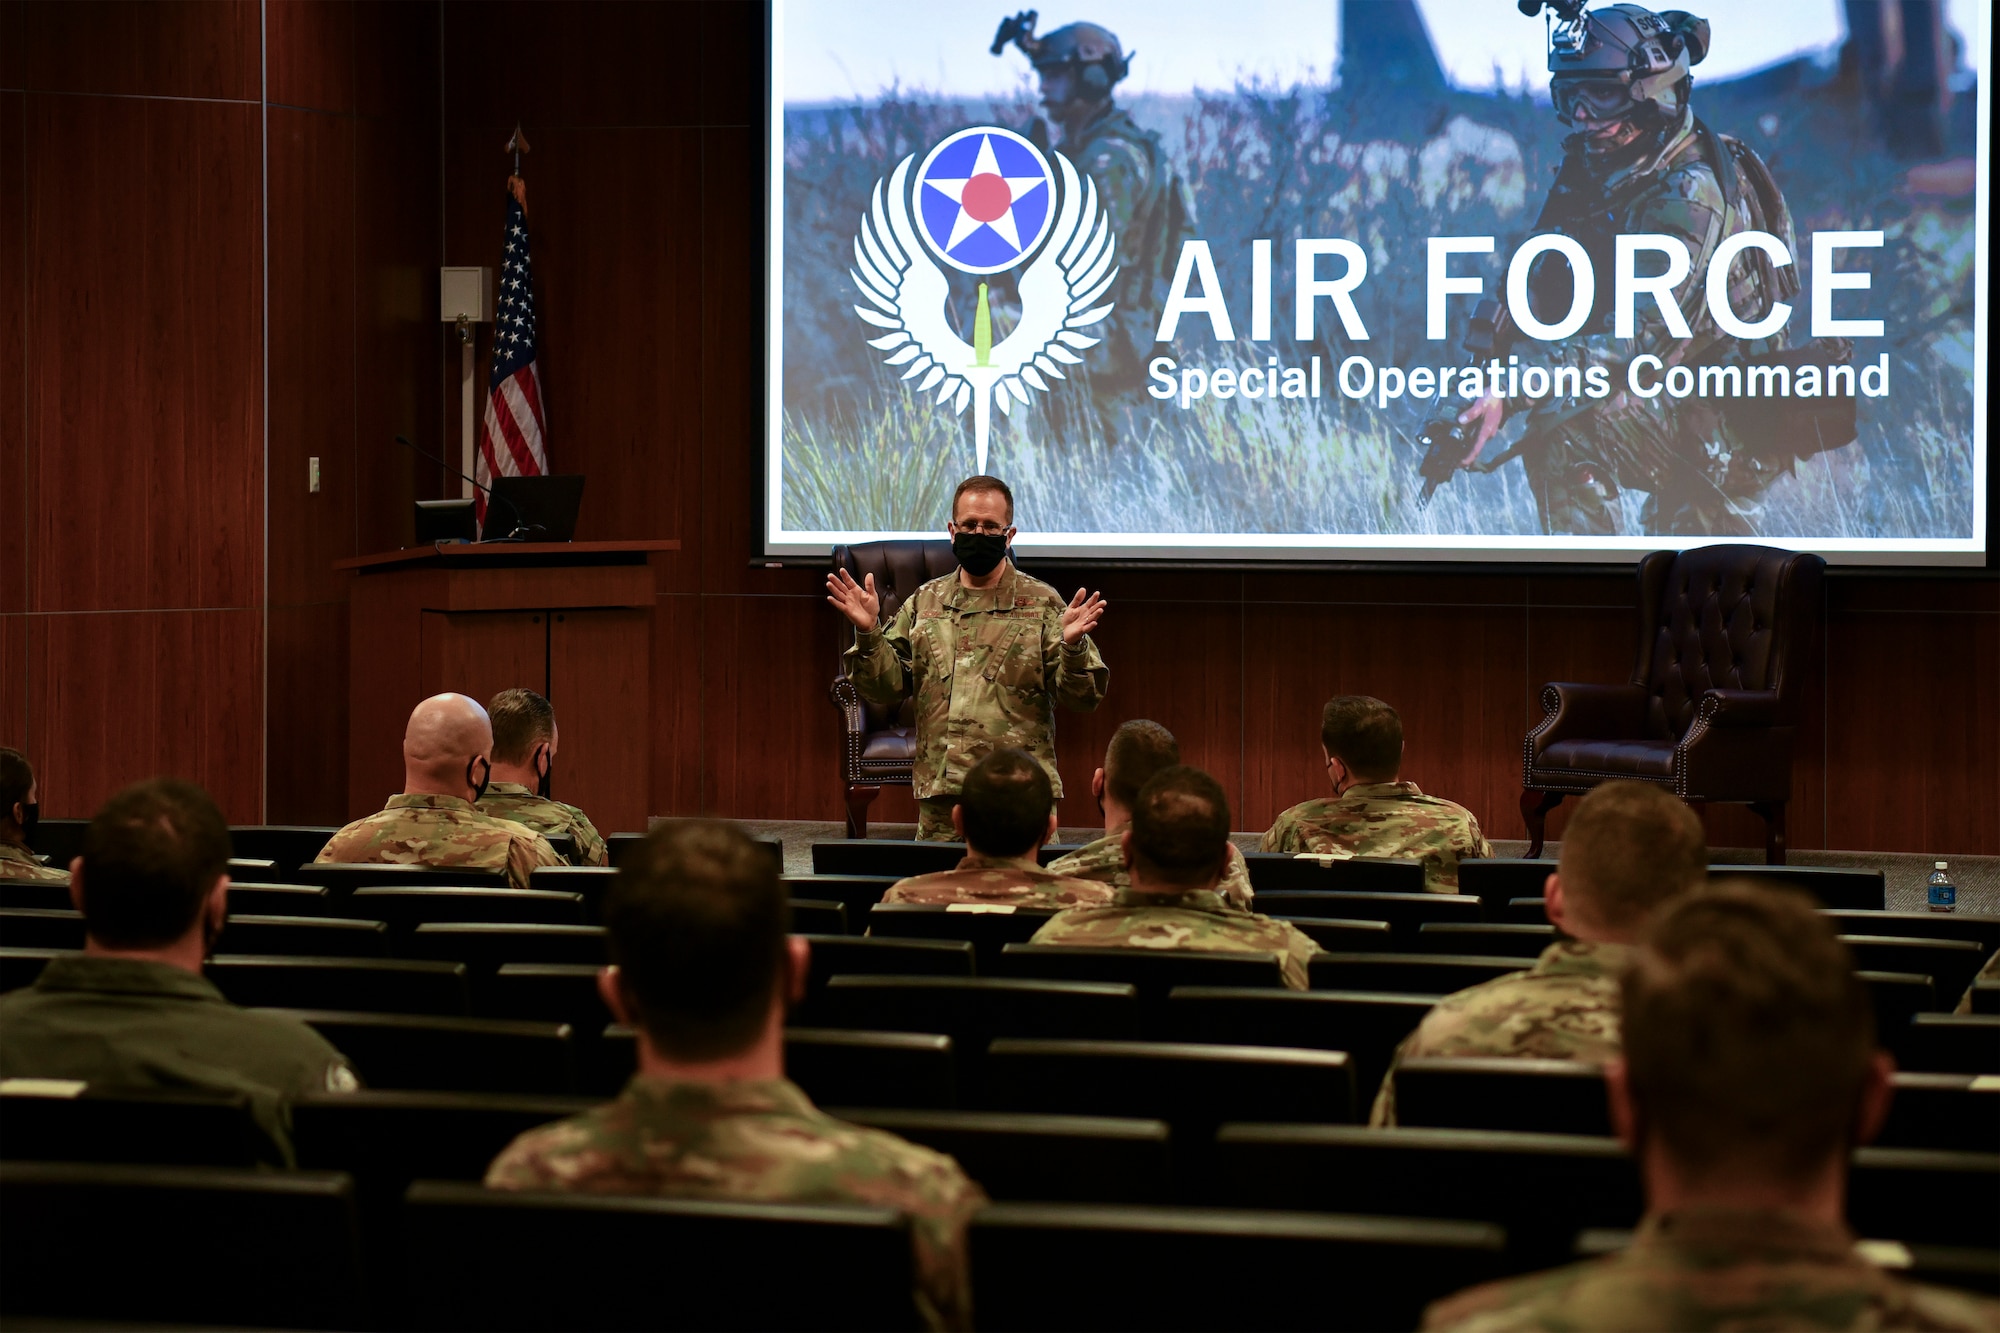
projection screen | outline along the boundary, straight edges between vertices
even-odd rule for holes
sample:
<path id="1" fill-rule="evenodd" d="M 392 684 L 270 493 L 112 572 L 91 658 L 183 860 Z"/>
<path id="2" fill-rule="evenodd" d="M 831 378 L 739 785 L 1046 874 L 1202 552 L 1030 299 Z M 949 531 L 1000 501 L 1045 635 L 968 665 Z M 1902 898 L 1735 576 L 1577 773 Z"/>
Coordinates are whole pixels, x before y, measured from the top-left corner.
<path id="1" fill-rule="evenodd" d="M 900 0 L 771 0 L 764 547 L 769 556 L 821 556 L 835 543 L 940 535 L 955 484 L 978 471 L 1011 483 L 1024 555 L 1159 560 L 1601 560 L 1660 547 L 1744 540 L 1815 551 L 1838 563 L 1982 564 L 1988 540 L 1989 3 L 1779 0 L 1670 13 L 1558 3 L 1529 18 L 1510 0 L 1114 0 L 1041 15 Z"/>

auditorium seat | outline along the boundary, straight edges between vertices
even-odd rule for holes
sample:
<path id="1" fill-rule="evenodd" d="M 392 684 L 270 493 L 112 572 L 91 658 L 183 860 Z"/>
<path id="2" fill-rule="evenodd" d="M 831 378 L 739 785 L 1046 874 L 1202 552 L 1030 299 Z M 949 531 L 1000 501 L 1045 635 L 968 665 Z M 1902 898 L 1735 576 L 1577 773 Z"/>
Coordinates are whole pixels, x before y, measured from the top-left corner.
<path id="1" fill-rule="evenodd" d="M 310 1025 L 348 1058 L 367 1087 L 388 1090 L 568 1095 L 577 1088 L 575 1055 L 570 1025 L 477 1018 L 308 1010 L 272 1010 Z"/>
<path id="2" fill-rule="evenodd" d="M 858 926 L 866 923 L 870 911 L 899 877 L 888 875 L 788 875 L 783 877 L 783 883 L 788 893 L 795 897 L 822 900 L 837 900 L 845 903 L 850 923 Z"/>
<path id="3" fill-rule="evenodd" d="M 967 853 L 965 843 L 956 842 L 856 838 L 814 842 L 811 846 L 813 873 L 817 875 L 885 876 L 899 878 L 954 869 Z"/>
<path id="4" fill-rule="evenodd" d="M 608 960 L 605 930 L 600 926 L 568 925 L 530 925 L 503 923 L 427 923 L 416 926 L 399 947 L 409 957 L 441 959 L 465 963 L 476 986 L 503 964 L 517 962 L 571 963 L 603 966 Z"/>
<path id="5" fill-rule="evenodd" d="M 60 955 L 78 951 L 41 948 L 20 948 L 0 945 L 0 993 L 32 985 L 50 959 Z"/>
<path id="6" fill-rule="evenodd" d="M 1352 952 L 1373 951 L 1390 951 L 1394 946 L 1394 931 L 1388 922 L 1327 917 L 1290 916 L 1285 919 L 1310 938 L 1323 950 Z"/>
<path id="7" fill-rule="evenodd" d="M 1781 887 L 1802 890 L 1814 896 L 1823 908 L 1880 911 L 1886 906 L 1886 883 L 1884 871 L 1835 867 L 1790 866 L 1779 865 L 1711 865 L 1708 870 L 1711 881 L 1730 879 L 1748 880 L 1766 887 Z"/>
<path id="8" fill-rule="evenodd" d="M 1388 921 L 1401 947 L 1412 947 L 1421 924 L 1428 921 L 1452 921 L 1475 924 L 1482 919 L 1479 900 L 1468 896 L 1421 893 L 1258 893 L 1254 906 L 1257 911 L 1274 917 L 1326 917 Z"/>
<path id="9" fill-rule="evenodd" d="M 1009 1038 L 994 1040 L 987 1053 L 987 1094 L 993 1110 L 1163 1119 L 1172 1125 L 1177 1152 L 1190 1155 L 1207 1145 L 1219 1124 L 1232 1121 L 1350 1122 L 1356 1113 L 1352 1063 L 1343 1052 L 1289 1048 L 1181 1043 Z"/>
<path id="10" fill-rule="evenodd" d="M 1900 1072 L 1894 1076 L 1894 1092 L 1886 1121 L 1876 1141 L 1877 1145 L 2000 1154 L 2000 1079 L 1990 1075 Z"/>
<path id="11" fill-rule="evenodd" d="M 1539 896 L 1509 899 L 1500 917 L 1495 919 L 1505 922 L 1524 924 L 1548 924 L 1545 899 Z"/>
<path id="12" fill-rule="evenodd" d="M 1557 940 L 1555 928 L 1550 924 L 1425 922 L 1420 926 L 1416 943 L 1423 952 L 1534 959 Z"/>
<path id="13" fill-rule="evenodd" d="M 67 884 L 62 882 L 0 879 L 0 908 L 36 910 L 75 910 Z"/>
<path id="14" fill-rule="evenodd" d="M 958 904 L 877 903 L 866 914 L 867 933 L 874 937 L 961 940 L 972 942 L 978 971 L 989 971 L 996 965 L 999 951 L 1008 943 L 1024 943 L 1060 909 L 999 905 L 1007 910 L 966 911 Z"/>
<path id="15" fill-rule="evenodd" d="M 1427 1303 L 1506 1273 L 1504 1234 L 1492 1224 L 1237 1210 L 1042 1203 L 998 1203 L 974 1216 L 969 1234 L 972 1281 L 981 1329 L 1036 1331 L 1102 1330 L 1379 1330 L 1415 1328 Z"/>
<path id="16" fill-rule="evenodd" d="M 612 1019 L 598 991 L 599 966 L 587 964 L 510 963 L 501 965 L 480 990 L 479 1012 L 495 1017 L 571 1023 L 580 1034 L 596 1032 Z"/>
<path id="17" fill-rule="evenodd" d="M 388 955 L 387 927 L 380 920 L 287 916 L 247 916 L 231 914 L 215 943 L 229 952 L 240 954 L 359 958 L 382 958 Z"/>
<path id="18" fill-rule="evenodd" d="M 1203 950 L 1159 950 L 1135 948 L 1091 948 L 1056 945 L 1013 944 L 1003 948 L 998 966 L 1005 975 L 1047 980 L 1098 981 L 1133 985 L 1139 995 L 1145 1032 L 1165 1032 L 1165 1006 L 1168 993 L 1177 986 L 1197 985 L 1280 989 L 1285 984 L 1275 954 Z"/>
<path id="19" fill-rule="evenodd" d="M 1439 996 L 1337 991 L 1308 991 L 1183 986 L 1174 988 L 1168 996 L 1166 1037 L 1179 1042 L 1282 1046 L 1347 1052 L 1354 1066 L 1357 1096 L 1363 1102 L 1371 1102 L 1397 1045 L 1415 1028 Z"/>
<path id="20" fill-rule="evenodd" d="M 2000 915 L 1955 912 L 1937 913 L 1926 911 L 1893 912 L 1852 909 L 1822 909 L 1838 933 L 1845 935 L 1878 935 L 1975 941 L 1985 958 L 2000 950 Z"/>
<path id="21" fill-rule="evenodd" d="M 1856 1152 L 1848 1181 L 1847 1210 L 1849 1223 L 1858 1236 L 1915 1243 L 2000 1248 L 2000 1157 L 1993 1154 L 1887 1147 L 1864 1147 Z"/>
<path id="22" fill-rule="evenodd" d="M 0 947 L 79 950 L 84 947 L 85 928 L 82 914 L 73 909 L 0 907 Z"/>
<path id="23" fill-rule="evenodd" d="M 83 836 L 89 821 L 81 818 L 62 818 L 42 817 L 38 821 L 34 836 L 29 844 L 33 852 L 48 859 L 48 863 L 63 868 L 81 854 Z"/>
<path id="24" fill-rule="evenodd" d="M 1321 953 L 1308 961 L 1312 989 L 1395 992 L 1432 995 L 1448 994 L 1527 967 L 1527 960 L 1516 957 L 1407 953 Z"/>
<path id="25" fill-rule="evenodd" d="M 789 901 L 793 933 L 844 935 L 848 933 L 848 921 L 844 903 L 834 900 L 815 900 L 794 898 Z"/>
<path id="26" fill-rule="evenodd" d="M 1557 862 L 1551 859 L 1497 858 L 1464 858 L 1458 864 L 1458 894 L 1480 898 L 1488 921 L 1508 919 L 1504 914 L 1509 903 L 1518 898 L 1540 898 L 1545 892 L 1547 877 L 1557 871 Z"/>
<path id="27" fill-rule="evenodd" d="M 1602 1072 L 1598 1065 L 1566 1060 L 1497 1058 L 1422 1058 L 1405 1062 L 1396 1069 L 1396 1111 L 1399 1126 L 1573 1134 L 1608 1135 L 1611 1129 Z"/>
<path id="28" fill-rule="evenodd" d="M 602 903 L 617 872 L 614 868 L 590 866 L 563 866 L 559 867 L 537 867 L 531 872 L 530 885 L 531 890 L 580 894 L 582 898 L 586 921 L 592 923 L 601 922 Z"/>
<path id="29" fill-rule="evenodd" d="M 807 1006 L 814 1004 L 831 976 L 845 974 L 892 975 L 969 976 L 974 975 L 974 956 L 971 943 L 961 941 L 890 939 L 804 934 L 810 950 Z"/>
<path id="30" fill-rule="evenodd" d="M 293 1139 L 301 1168 L 351 1172 L 364 1205 L 373 1198 L 396 1203 L 412 1179 L 482 1180 L 493 1158 L 521 1133 L 600 1105 L 600 1098 L 484 1093 L 387 1091 L 373 1088 L 353 1093 L 310 1093 L 292 1103 Z"/>
<path id="31" fill-rule="evenodd" d="M 1422 863 L 1416 860 L 1369 857 L 1297 856 L 1288 853 L 1246 852 L 1244 858 L 1254 893 L 1315 891 L 1425 893 L 1425 875 Z"/>
<path id="32" fill-rule="evenodd" d="M 1919 1013 L 1891 1044 L 1900 1067 L 1910 1071 L 2000 1075 L 2000 1015 Z"/>
<path id="33" fill-rule="evenodd" d="M 272 1153 L 268 1140 L 252 1118 L 247 1095 L 174 1090 L 134 1092 L 85 1088 L 70 1095 L 19 1092 L 0 1080 L 0 1139 L 8 1160 L 63 1161 L 194 1166 L 251 1167 Z"/>
<path id="34" fill-rule="evenodd" d="M 954 1050 L 950 1038 L 941 1034 L 785 1028 L 785 1074 L 819 1106 L 834 1105 L 933 1109 L 952 1109 L 958 1105 Z M 636 1048 L 633 1030 L 615 1024 L 604 1031 L 599 1044 L 600 1059 L 587 1090 L 611 1096 L 624 1086 L 636 1067 Z"/>
<path id="35" fill-rule="evenodd" d="M 1166 1204 L 1176 1199 L 1169 1126 L 1162 1120 L 995 1112 L 832 1108 L 830 1114 L 889 1132 L 951 1156 L 994 1200 Z"/>
<path id="36" fill-rule="evenodd" d="M 1928 975 L 1860 970 L 1855 974 L 1867 986 L 1874 1009 L 1878 1034 L 1900 1033 L 1916 1013 L 1941 1010 L 1935 983 Z"/>
<path id="37" fill-rule="evenodd" d="M 235 857 L 227 859 L 225 872 L 229 875 L 233 884 L 240 879 L 255 882 L 272 882 L 283 878 L 277 862 L 272 860 Z"/>
<path id="38" fill-rule="evenodd" d="M 1932 978 L 1938 1003 L 1949 1009 L 1964 992 L 1985 961 L 1987 956 L 1973 940 L 1908 937 L 1897 937 L 1879 933 L 1839 936 L 1854 958 L 1856 970 L 1925 975 Z"/>
<path id="39" fill-rule="evenodd" d="M 501 1191 L 458 1182 L 419 1181 L 409 1188 L 405 1208 L 409 1303 L 404 1327 L 475 1330 L 558 1329 L 914 1329 L 920 1327 L 912 1295 L 912 1256 L 906 1220 L 893 1209 L 842 1205 L 767 1204 Z M 766 1280 L 747 1281 L 746 1255 Z"/>
<path id="40" fill-rule="evenodd" d="M 272 861 L 276 867 L 278 879 L 288 881 L 298 880 L 298 870 L 315 860 L 338 829 L 331 827 L 272 825 L 232 826 L 229 832 L 234 857 Z"/>
<path id="41" fill-rule="evenodd" d="M 343 899 L 362 887 L 446 887 L 509 888 L 505 869 L 438 868 L 417 865 L 326 863 L 301 865 L 297 873 L 298 882 L 321 885 L 330 889 L 335 899 Z"/>
<path id="42" fill-rule="evenodd" d="M 2000 980 L 1981 980 L 1975 982 L 1969 993 L 1971 1011 L 1980 1014 L 2000 1014 Z"/>
<path id="43" fill-rule="evenodd" d="M 604 836 L 611 868 L 615 868 L 621 864 L 627 852 L 644 840 L 646 833 L 616 832 Z"/>
<path id="44" fill-rule="evenodd" d="M 463 1016 L 468 1012 L 467 969 L 463 963 L 421 960 L 217 955 L 206 961 L 205 974 L 232 1002 L 247 1007 L 281 1008 Z"/>
<path id="45" fill-rule="evenodd" d="M 276 1173 L 224 1168 L 9 1162 L 0 1165 L 0 1311 L 14 1321 L 32 1315 L 79 1321 L 78 1326 L 115 1322 L 339 1329 L 358 1327 L 364 1320 L 364 1291 L 352 1180 L 341 1173 Z"/>
<path id="46" fill-rule="evenodd" d="M 227 907 L 230 912 L 249 915 L 329 917 L 335 915 L 335 904 L 330 891 L 322 886 L 283 883 L 239 882 L 232 880 L 227 892 Z"/>
<path id="47" fill-rule="evenodd" d="M 422 923 L 479 923 L 545 925 L 582 925 L 585 918 L 581 893 L 533 889 L 380 887 L 359 889 L 345 900 L 344 907 L 355 916 L 386 922 L 395 936 L 404 936 Z"/>
<path id="48" fill-rule="evenodd" d="M 1564 1263 L 1578 1231 L 1594 1227 L 1633 1227 L 1644 1210 L 1638 1173 L 1619 1141 L 1605 1136 L 1424 1128 L 1375 1129 L 1332 1125 L 1232 1124 L 1219 1130 L 1216 1153 L 1222 1200 L 1234 1206 L 1322 1211 L 1351 1214 L 1471 1219 L 1503 1226 L 1517 1266 L 1529 1269 Z"/>
<path id="49" fill-rule="evenodd" d="M 575 864 L 576 854 L 575 839 L 570 835 L 544 833 L 542 835 L 556 855 L 565 864 Z"/>

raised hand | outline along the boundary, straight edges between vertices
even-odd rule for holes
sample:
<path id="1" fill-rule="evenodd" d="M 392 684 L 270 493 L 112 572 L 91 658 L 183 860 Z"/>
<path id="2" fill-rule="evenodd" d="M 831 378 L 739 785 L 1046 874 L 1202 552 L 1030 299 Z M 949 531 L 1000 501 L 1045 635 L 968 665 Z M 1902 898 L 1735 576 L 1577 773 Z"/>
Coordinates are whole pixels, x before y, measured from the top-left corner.
<path id="1" fill-rule="evenodd" d="M 857 584 L 845 569 L 841 568 L 830 575 L 827 582 L 828 601 L 860 630 L 874 630 L 878 625 L 880 602 L 872 574 L 865 575 L 865 583 Z"/>
<path id="2" fill-rule="evenodd" d="M 1469 450 L 1461 462 L 1461 466 L 1470 467 L 1478 458 L 1482 450 L 1505 422 L 1505 400 L 1489 396 L 1484 396 L 1460 413 L 1457 419 L 1460 424 L 1473 427 Z"/>
<path id="3" fill-rule="evenodd" d="M 1094 629 L 1102 617 L 1107 605 L 1100 595 L 1080 588 L 1065 609 L 1061 618 L 1062 639 L 1065 645 L 1074 645 Z"/>

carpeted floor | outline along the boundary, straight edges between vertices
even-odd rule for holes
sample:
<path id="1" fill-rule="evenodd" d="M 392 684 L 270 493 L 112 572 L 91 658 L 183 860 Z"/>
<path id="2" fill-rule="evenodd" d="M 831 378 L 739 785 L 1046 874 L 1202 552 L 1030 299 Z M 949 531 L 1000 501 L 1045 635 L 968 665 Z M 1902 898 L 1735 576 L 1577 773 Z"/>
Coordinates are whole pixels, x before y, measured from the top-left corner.
<path id="1" fill-rule="evenodd" d="M 1885 875 L 1889 910 L 1923 910 L 1926 902 L 1926 881 L 1936 858 L 1917 854 L 1867 852 L 1793 851 L 1789 861 L 1801 866 L 1832 866 L 1882 870 Z M 2000 915 L 2000 856 L 1967 856 L 1947 859 L 1958 891 L 1958 911 Z M 744 821 L 737 821 L 757 836 L 779 838 L 786 848 L 786 873 L 811 873 L 811 843 L 844 837 L 843 825 L 833 821 Z M 1718 864 L 1761 864 L 1762 849 L 1713 849 L 1711 860 Z M 870 835 L 883 838 L 914 837 L 914 824 L 874 824 Z M 1063 828 L 1058 839 L 1067 843 L 1086 842 L 1101 834 L 1101 828 Z M 1492 845 L 1497 856 L 1518 857 L 1526 852 L 1525 842 L 1497 841 Z M 1260 834 L 1240 833 L 1232 835 L 1239 847 L 1254 851 Z M 1551 844 L 1547 855 L 1558 855 L 1559 844 Z"/>

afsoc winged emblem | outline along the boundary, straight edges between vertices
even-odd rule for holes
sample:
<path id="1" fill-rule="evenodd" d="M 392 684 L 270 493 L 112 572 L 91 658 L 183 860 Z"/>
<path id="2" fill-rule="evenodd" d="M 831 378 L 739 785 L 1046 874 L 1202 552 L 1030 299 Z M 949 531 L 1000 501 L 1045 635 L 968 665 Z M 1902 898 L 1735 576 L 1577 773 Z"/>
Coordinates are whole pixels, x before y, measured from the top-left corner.
<path id="1" fill-rule="evenodd" d="M 866 304 L 853 307 L 862 320 L 886 332 L 868 344 L 887 353 L 886 364 L 905 367 L 901 378 L 959 414 L 972 405 L 978 470 L 985 472 L 992 405 L 1008 415 L 1015 403 L 1029 404 L 1028 390 L 1052 392 L 1051 379 L 1066 379 L 1062 366 L 1081 364 L 1079 353 L 1101 340 L 1079 331 L 1106 318 L 1114 303 L 1097 304 L 1116 278 L 1116 241 L 1092 180 L 1080 176 L 1068 158 L 1054 151 L 1055 169 L 1027 138 L 999 127 L 975 127 L 951 135 L 933 148 L 911 181 L 914 154 L 899 162 L 885 184 L 878 180 L 856 238 L 853 278 Z M 1020 319 L 1007 337 L 993 344 L 986 283 L 979 284 L 972 342 L 960 338 L 947 315 L 948 279 L 926 251 L 952 267 L 975 275 L 1005 271 L 1035 255 L 1019 279 Z"/>

